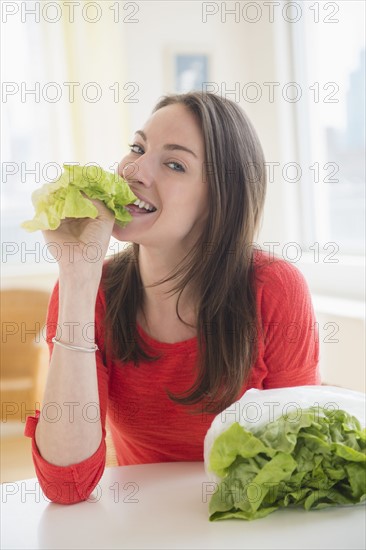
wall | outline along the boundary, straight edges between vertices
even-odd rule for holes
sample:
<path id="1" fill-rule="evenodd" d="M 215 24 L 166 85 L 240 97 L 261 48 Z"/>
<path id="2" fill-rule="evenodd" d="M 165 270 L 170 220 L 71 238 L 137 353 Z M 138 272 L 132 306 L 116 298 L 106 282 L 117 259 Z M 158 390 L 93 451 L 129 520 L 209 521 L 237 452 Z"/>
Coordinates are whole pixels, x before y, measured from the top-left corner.
<path id="1" fill-rule="evenodd" d="M 130 135 L 144 123 L 156 101 L 161 95 L 172 90 L 169 84 L 171 52 L 203 50 L 211 52 L 211 70 L 210 81 L 229 98 L 239 102 L 251 119 L 260 137 L 268 161 L 282 161 L 283 153 L 289 156 L 288 145 L 285 152 L 280 125 L 286 122 L 286 133 L 284 137 L 287 144 L 293 143 L 293 129 L 290 123 L 291 105 L 284 103 L 269 103 L 264 92 L 261 100 L 255 103 L 244 100 L 251 97 L 250 90 L 245 91 L 245 84 L 251 82 L 260 83 L 281 80 L 290 72 L 285 57 L 279 56 L 276 50 L 286 48 L 288 37 L 288 29 L 281 20 L 276 27 L 264 18 L 254 25 L 242 19 L 236 24 L 234 16 L 227 14 L 225 23 L 223 13 L 207 16 L 207 22 L 203 23 L 202 2 L 140 2 L 139 23 L 135 25 L 126 25 L 122 28 L 124 43 L 131 51 L 127 58 L 126 75 L 127 82 L 135 82 L 139 86 L 138 103 L 130 105 Z M 291 213 L 283 217 L 282 213 L 293 197 L 293 187 L 283 182 L 269 185 L 264 220 L 260 237 L 262 241 L 285 241 L 295 237 L 286 220 L 291 221 Z M 240 93 L 229 93 L 235 90 Z"/>

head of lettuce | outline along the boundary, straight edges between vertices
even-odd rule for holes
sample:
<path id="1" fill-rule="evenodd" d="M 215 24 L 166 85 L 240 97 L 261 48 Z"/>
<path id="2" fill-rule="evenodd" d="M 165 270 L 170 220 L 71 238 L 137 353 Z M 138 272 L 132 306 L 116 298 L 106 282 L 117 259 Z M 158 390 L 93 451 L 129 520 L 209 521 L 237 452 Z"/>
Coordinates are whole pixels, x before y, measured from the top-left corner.
<path id="1" fill-rule="evenodd" d="M 216 487 L 209 503 L 210 521 L 234 519 L 252 520 L 262 518 L 281 508 L 301 507 L 307 510 L 318 510 L 332 506 L 345 506 L 366 503 L 366 402 L 364 393 L 331 386 L 308 386 L 259 390 L 253 388 L 247 391 L 241 399 L 216 416 L 205 438 L 205 470 Z"/>
<path id="2" fill-rule="evenodd" d="M 54 230 L 58 228 L 62 220 L 66 218 L 94 218 L 98 217 L 98 211 L 90 199 L 99 199 L 115 214 L 116 222 L 124 226 L 133 218 L 125 208 L 126 205 L 134 202 L 137 198 L 130 189 L 126 181 L 116 174 L 108 172 L 95 165 L 85 166 L 77 166 L 64 164 L 64 173 L 55 181 L 45 185 L 32 193 L 32 200 L 35 210 L 34 220 L 24 221 L 21 226 L 30 232 L 38 230 Z"/>

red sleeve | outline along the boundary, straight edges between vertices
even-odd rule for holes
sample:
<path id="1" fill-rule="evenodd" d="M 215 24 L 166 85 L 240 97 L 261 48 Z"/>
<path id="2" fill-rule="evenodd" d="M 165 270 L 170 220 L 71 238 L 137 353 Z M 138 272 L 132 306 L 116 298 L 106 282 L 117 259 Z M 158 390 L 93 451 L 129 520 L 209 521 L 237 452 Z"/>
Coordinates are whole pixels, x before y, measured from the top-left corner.
<path id="1" fill-rule="evenodd" d="M 104 345 L 102 331 L 98 330 L 102 322 L 105 307 L 104 296 L 99 289 L 96 306 L 95 324 L 96 322 L 95 337 L 99 349 L 96 353 L 97 372 L 102 428 L 102 441 L 96 452 L 87 459 L 79 463 L 66 466 L 57 466 L 46 461 L 40 454 L 35 441 L 35 431 L 41 411 L 36 410 L 36 416 L 27 416 L 24 434 L 32 439 L 32 456 L 38 480 L 44 493 L 51 501 L 63 504 L 73 504 L 87 499 L 97 485 L 104 471 L 106 454 L 105 438 L 106 434 L 105 426 L 108 390 L 108 373 L 103 354 Z M 57 281 L 50 299 L 47 316 L 47 341 L 51 357 L 53 348 L 52 339 L 56 334 L 58 317 L 58 283 Z"/>
<path id="2" fill-rule="evenodd" d="M 260 310 L 262 319 L 263 335 L 262 342 L 264 346 L 263 359 L 267 369 L 267 375 L 264 381 L 264 389 L 308 385 L 315 385 L 320 384 L 320 378 L 318 366 L 319 356 L 318 328 L 309 290 L 306 280 L 298 268 L 283 259 L 273 259 L 264 269 L 261 276 L 262 281 L 260 293 Z"/>

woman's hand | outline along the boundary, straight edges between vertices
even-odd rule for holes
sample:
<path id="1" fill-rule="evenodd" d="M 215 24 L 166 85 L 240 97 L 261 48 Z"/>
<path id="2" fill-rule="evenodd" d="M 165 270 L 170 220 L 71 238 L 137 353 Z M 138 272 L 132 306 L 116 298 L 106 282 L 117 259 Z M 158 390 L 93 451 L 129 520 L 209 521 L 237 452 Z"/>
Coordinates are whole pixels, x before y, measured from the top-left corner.
<path id="1" fill-rule="evenodd" d="M 99 277 L 100 279 L 104 259 L 107 252 L 111 235 L 115 221 L 115 215 L 100 200 L 90 199 L 98 210 L 98 217 L 94 219 L 90 218 L 67 218 L 61 221 L 59 228 L 55 230 L 48 230 L 42 231 L 50 253 L 58 263 L 60 272 L 67 273 L 85 274 L 88 278 Z"/>

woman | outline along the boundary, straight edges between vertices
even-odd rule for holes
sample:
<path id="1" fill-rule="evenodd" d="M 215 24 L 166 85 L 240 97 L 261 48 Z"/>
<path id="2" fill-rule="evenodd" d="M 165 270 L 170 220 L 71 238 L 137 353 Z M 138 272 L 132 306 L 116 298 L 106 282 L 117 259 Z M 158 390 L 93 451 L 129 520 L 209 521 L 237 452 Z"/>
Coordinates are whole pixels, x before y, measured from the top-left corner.
<path id="1" fill-rule="evenodd" d="M 64 251 L 59 260 L 59 281 L 54 290 L 48 312 L 48 341 L 52 353 L 42 412 L 28 418 L 26 434 L 33 438 L 33 458 L 42 488 L 50 499 L 64 504 L 87 499 L 103 473 L 105 462 L 105 423 L 107 414 L 119 464 L 126 464 L 203 459 L 203 439 L 215 414 L 230 405 L 251 387 L 268 388 L 319 383 L 318 365 L 318 344 L 315 335 L 315 319 L 306 282 L 298 269 L 281 259 L 270 257 L 253 245 L 259 226 L 264 204 L 266 185 L 264 158 L 257 136 L 247 117 L 235 103 L 214 95 L 195 93 L 164 97 L 157 105 L 143 129 L 136 132 L 128 154 L 120 161 L 119 170 L 139 200 L 128 207 L 133 219 L 124 229 L 116 225 L 113 216 L 101 202 L 93 201 L 100 213 L 98 219 L 64 220 L 58 231 L 44 232 L 46 240 L 58 243 Z M 104 260 L 111 235 L 133 245 L 108 261 Z M 90 242 L 96 243 L 102 252 L 98 261 L 88 263 L 81 251 Z M 95 338 L 87 338 L 95 320 Z"/>

